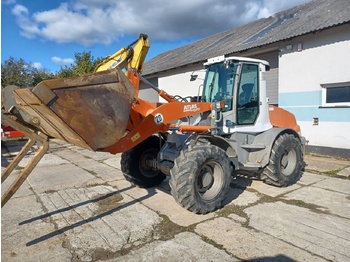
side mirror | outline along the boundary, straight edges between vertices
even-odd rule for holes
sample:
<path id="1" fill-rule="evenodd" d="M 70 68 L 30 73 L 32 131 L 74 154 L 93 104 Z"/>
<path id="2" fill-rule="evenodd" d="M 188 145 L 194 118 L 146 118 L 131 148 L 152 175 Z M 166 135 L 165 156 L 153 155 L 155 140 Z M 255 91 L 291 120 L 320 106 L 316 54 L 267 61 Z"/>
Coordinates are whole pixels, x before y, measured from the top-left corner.
<path id="1" fill-rule="evenodd" d="M 197 79 L 198 75 L 191 75 L 190 80 L 191 81 L 195 81 Z"/>

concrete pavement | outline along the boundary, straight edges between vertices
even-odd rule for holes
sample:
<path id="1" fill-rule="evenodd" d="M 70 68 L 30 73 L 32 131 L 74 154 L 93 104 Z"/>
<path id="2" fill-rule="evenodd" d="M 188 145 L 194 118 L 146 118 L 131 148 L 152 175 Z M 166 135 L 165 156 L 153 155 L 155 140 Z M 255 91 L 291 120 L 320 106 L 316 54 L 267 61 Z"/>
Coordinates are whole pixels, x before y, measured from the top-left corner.
<path id="1" fill-rule="evenodd" d="M 237 177 L 233 182 L 224 208 L 213 213 L 205 215 L 197 215 L 185 210 L 177 204 L 170 194 L 170 188 L 166 179 L 158 188 L 144 189 L 136 188 L 125 180 L 120 169 L 120 156 L 106 153 L 94 153 L 56 140 L 49 143 L 51 148 L 20 189 L 2 210 L 1 253 L 3 261 L 243 261 L 350 261 L 350 161 L 306 155 L 306 170 L 301 180 L 296 184 L 287 188 L 276 188 L 246 177 Z M 11 156 L 20 150 L 19 142 L 2 142 L 2 170 L 11 160 Z M 23 167 L 28 159 L 24 159 L 19 166 Z"/>

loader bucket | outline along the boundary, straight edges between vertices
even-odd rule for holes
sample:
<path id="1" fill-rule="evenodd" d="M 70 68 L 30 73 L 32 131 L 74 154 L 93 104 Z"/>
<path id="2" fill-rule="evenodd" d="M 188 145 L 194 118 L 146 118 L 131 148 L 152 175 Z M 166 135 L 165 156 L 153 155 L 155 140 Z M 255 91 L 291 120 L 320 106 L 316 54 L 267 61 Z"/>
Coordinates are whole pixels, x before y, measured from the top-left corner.
<path id="1" fill-rule="evenodd" d="M 35 131 L 40 131 L 49 137 L 57 138 L 81 147 L 96 151 L 109 146 L 117 142 L 120 138 L 124 136 L 133 100 L 135 90 L 133 86 L 125 75 L 119 68 L 113 69 L 79 77 L 55 79 L 42 81 L 34 88 L 20 88 L 13 86 L 6 87 L 2 93 L 2 106 L 4 113 L 16 118 L 16 121 L 20 122 Z"/>

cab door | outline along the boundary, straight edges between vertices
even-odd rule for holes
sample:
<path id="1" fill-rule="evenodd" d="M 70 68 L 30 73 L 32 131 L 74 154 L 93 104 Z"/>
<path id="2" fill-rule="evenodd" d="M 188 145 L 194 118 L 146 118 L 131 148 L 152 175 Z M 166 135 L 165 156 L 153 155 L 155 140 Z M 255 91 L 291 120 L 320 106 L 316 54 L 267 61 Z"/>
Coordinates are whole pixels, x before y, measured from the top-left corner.
<path id="1" fill-rule="evenodd" d="M 236 126 L 254 125 L 258 117 L 259 113 L 259 65 L 255 64 L 243 63 L 242 65 L 238 87 L 236 99 L 236 111 Z"/>

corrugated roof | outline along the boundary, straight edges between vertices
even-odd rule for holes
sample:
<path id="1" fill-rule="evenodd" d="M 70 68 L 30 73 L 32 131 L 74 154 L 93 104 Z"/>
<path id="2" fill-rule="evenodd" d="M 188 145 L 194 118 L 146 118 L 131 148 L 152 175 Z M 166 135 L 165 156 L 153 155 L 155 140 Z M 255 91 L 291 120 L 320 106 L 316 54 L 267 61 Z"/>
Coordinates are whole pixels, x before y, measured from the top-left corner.
<path id="1" fill-rule="evenodd" d="M 262 46 L 281 41 L 350 22 L 350 5 L 349 0 L 315 0 L 306 4 L 300 5 L 278 13 L 270 17 L 257 20 L 242 26 L 236 27 L 169 51 L 162 53 L 146 62 L 144 65 L 143 75 L 147 75 L 207 60 L 212 57 L 234 53 Z"/>

